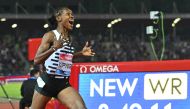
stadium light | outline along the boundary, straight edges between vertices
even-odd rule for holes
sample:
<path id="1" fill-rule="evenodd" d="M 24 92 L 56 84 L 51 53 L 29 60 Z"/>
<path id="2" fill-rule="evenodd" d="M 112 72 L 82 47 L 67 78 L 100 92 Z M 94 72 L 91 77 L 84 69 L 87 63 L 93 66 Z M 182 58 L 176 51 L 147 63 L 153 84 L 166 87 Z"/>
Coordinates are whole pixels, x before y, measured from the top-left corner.
<path id="1" fill-rule="evenodd" d="M 117 23 L 119 22 L 118 19 L 115 19 L 114 22 Z"/>
<path id="2" fill-rule="evenodd" d="M 47 28 L 50 26 L 47 24 L 48 23 L 44 24 L 44 26 L 42 27 Z"/>
<path id="3" fill-rule="evenodd" d="M 118 18 L 111 21 L 112 26 L 113 25 L 123 20 L 120 18 Z"/>
<path id="4" fill-rule="evenodd" d="M 175 25 L 176 24 L 172 23 L 172 27 L 175 27 Z"/>
<path id="5" fill-rule="evenodd" d="M 146 29 L 146 34 L 150 34 L 149 35 L 154 33 L 153 30 L 153 26 L 147 26 Z"/>
<path id="6" fill-rule="evenodd" d="M 113 27 L 111 26 L 113 25 L 109 23 L 107 26 L 109 28 Z"/>
<path id="7" fill-rule="evenodd" d="M 115 25 L 115 21 L 111 21 L 112 26 L 114 23 Z"/>
<path id="8" fill-rule="evenodd" d="M 182 19 L 180 18 L 176 18 L 174 21 L 175 25 L 176 24 Z"/>
<path id="9" fill-rule="evenodd" d="M 122 18 L 118 18 L 119 23 L 121 20 L 122 22 Z"/>
<path id="10" fill-rule="evenodd" d="M 17 27 L 19 25 L 15 24 L 11 24 L 13 25 L 11 26 L 13 29 Z"/>
<path id="11" fill-rule="evenodd" d="M 120 18 L 118 18 L 113 20 L 106 26 L 109 28 L 113 27 L 111 26 L 121 21 L 123 20 Z"/>
<path id="12" fill-rule="evenodd" d="M 1 18 L 0 22 L 1 21 L 2 22 L 6 21 L 6 18 Z"/>
<path id="13" fill-rule="evenodd" d="M 172 26 L 172 27 L 176 27 L 175 26 L 181 19 L 182 18 L 177 18 L 173 21 Z"/>
<path id="14" fill-rule="evenodd" d="M 80 28 L 81 25 L 80 24 L 76 24 L 76 28 Z"/>
<path id="15" fill-rule="evenodd" d="M 159 19 L 159 11 L 150 11 L 150 19 L 155 20 L 155 19 Z"/>

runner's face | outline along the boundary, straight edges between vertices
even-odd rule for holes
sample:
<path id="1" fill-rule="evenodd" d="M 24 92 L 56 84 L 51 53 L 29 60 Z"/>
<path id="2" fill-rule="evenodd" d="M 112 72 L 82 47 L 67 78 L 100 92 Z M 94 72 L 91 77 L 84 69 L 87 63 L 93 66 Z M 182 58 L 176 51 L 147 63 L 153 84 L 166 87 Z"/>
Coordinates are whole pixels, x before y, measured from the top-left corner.
<path id="1" fill-rule="evenodd" d="M 73 29 L 74 21 L 74 17 L 72 11 L 70 9 L 66 9 L 64 10 L 63 10 L 62 14 L 59 16 L 61 17 L 60 20 L 61 18 L 60 22 L 64 28 L 66 28 L 68 30 L 72 30 Z"/>

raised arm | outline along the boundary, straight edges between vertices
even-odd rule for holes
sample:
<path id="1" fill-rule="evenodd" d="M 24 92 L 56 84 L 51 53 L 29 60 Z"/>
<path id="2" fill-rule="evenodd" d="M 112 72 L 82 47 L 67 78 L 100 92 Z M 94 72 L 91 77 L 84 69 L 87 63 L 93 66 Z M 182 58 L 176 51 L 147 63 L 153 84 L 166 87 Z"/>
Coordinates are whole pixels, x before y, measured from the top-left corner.
<path id="1" fill-rule="evenodd" d="M 34 59 L 34 64 L 40 64 L 44 62 L 54 51 L 54 49 L 52 48 L 50 48 L 50 44 L 53 43 L 54 38 L 53 33 L 49 33 L 51 32 L 47 33 L 43 36 L 42 41 L 37 51 L 36 55 Z"/>
<path id="2" fill-rule="evenodd" d="M 95 51 L 94 53 L 91 47 L 91 45 L 90 47 L 88 42 L 86 42 L 86 43 L 82 50 L 78 52 L 74 53 L 74 55 L 75 57 L 80 56 L 94 56 L 95 55 Z"/>

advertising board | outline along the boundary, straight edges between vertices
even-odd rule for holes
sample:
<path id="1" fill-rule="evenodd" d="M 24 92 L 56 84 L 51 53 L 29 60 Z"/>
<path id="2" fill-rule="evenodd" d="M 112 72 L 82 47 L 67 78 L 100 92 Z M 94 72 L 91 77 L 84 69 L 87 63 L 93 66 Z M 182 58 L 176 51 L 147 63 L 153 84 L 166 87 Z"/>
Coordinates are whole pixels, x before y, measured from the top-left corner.
<path id="1" fill-rule="evenodd" d="M 189 86 L 190 80 L 189 82 L 188 78 L 190 74 L 190 71 L 168 71 L 164 72 L 131 72 L 109 73 L 95 73 L 91 74 L 89 73 L 83 74 L 79 74 L 79 91 L 86 104 L 88 109 L 189 109 L 190 105 L 189 90 Z"/>

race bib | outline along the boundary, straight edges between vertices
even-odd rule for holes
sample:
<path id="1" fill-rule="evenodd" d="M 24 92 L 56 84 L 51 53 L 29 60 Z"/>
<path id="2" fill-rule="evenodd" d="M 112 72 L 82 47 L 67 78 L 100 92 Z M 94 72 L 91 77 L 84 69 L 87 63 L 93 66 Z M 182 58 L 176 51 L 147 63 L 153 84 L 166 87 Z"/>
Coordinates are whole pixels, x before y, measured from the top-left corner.
<path id="1" fill-rule="evenodd" d="M 60 54 L 59 59 L 58 71 L 59 70 L 61 70 L 66 72 L 70 72 L 71 70 L 72 65 L 72 61 L 73 55 L 69 54 Z"/>

